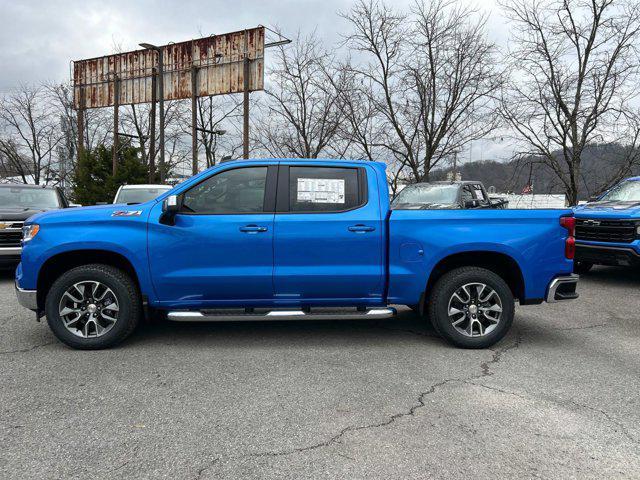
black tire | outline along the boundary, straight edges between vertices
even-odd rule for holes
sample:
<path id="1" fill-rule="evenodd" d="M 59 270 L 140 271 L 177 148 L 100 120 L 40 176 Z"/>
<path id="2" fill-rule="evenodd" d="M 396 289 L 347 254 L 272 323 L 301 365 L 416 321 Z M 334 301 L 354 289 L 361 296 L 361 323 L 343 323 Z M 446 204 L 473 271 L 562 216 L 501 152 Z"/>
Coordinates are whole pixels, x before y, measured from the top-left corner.
<path id="1" fill-rule="evenodd" d="M 458 347 L 465 348 L 486 348 L 492 346 L 504 337 L 510 328 L 514 318 L 515 304 L 512 292 L 504 280 L 493 272 L 483 268 L 475 267 L 463 267 L 452 270 L 441 277 L 436 283 L 431 293 L 428 306 L 428 316 L 436 331 L 448 342 Z M 481 336 L 466 336 L 455 328 L 449 318 L 449 302 L 455 292 L 467 284 L 478 282 L 492 288 L 498 296 L 502 306 L 501 316 L 497 324 L 491 332 Z"/>
<path id="2" fill-rule="evenodd" d="M 581 274 L 585 274 L 589 272 L 592 268 L 594 263 L 578 261 L 574 261 L 574 273 Z"/>
<path id="3" fill-rule="evenodd" d="M 142 311 L 140 294 L 135 283 L 125 272 L 111 266 L 99 264 L 91 264 L 74 268 L 64 273 L 54 282 L 46 296 L 45 311 L 49 326 L 58 339 L 72 348 L 85 350 L 109 348 L 121 342 L 131 334 L 139 323 Z M 119 308 L 117 320 L 111 329 L 101 336 L 85 338 L 74 335 L 64 325 L 59 312 L 59 307 L 63 294 L 74 284 L 83 281 L 97 281 L 110 288 L 117 300 Z"/>

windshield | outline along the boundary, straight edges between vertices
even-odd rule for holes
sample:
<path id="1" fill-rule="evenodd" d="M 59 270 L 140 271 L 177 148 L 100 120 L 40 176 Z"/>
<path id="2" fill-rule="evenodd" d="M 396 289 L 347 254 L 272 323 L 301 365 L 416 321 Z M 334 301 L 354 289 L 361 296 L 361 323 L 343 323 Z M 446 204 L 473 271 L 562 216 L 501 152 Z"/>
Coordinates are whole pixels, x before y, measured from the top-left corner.
<path id="1" fill-rule="evenodd" d="M 599 199 L 599 201 L 614 201 L 623 202 L 640 201 L 640 181 L 626 181 L 617 185 L 607 192 L 604 196 Z"/>
<path id="2" fill-rule="evenodd" d="M 143 203 L 154 199 L 161 194 L 173 188 L 169 186 L 162 186 L 164 187 L 140 188 L 125 188 L 121 189 L 114 202 L 119 204 L 126 203 Z"/>
<path id="3" fill-rule="evenodd" d="M 418 204 L 422 205 L 429 204 L 453 204 L 457 203 L 458 189 L 458 185 L 426 184 L 411 185 L 402 190 L 394 200 L 392 205 L 407 204 Z"/>
<path id="4" fill-rule="evenodd" d="M 21 187 L 18 186 L 14 187 L 0 187 L 0 207 L 12 209 L 55 209 L 60 208 L 59 198 L 56 191 L 52 189 Z"/>

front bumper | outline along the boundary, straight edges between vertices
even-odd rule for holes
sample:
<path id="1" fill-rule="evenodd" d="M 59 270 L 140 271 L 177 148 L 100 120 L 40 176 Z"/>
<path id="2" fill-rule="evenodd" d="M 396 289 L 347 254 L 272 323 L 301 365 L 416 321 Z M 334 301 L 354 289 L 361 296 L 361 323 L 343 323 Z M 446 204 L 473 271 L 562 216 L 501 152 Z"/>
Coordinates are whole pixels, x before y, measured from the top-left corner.
<path id="1" fill-rule="evenodd" d="M 15 290 L 18 301 L 22 306 L 33 311 L 37 311 L 38 307 L 37 302 L 37 290 L 29 290 L 21 289 L 16 282 L 15 286 Z"/>
<path id="2" fill-rule="evenodd" d="M 546 302 L 553 303 L 560 301 L 576 299 L 579 295 L 576 291 L 579 275 L 572 274 L 567 276 L 557 277 L 550 282 L 547 292 Z"/>
<path id="3" fill-rule="evenodd" d="M 576 243 L 575 261 L 596 264 L 614 266 L 640 266 L 640 255 L 633 247 L 593 245 Z"/>

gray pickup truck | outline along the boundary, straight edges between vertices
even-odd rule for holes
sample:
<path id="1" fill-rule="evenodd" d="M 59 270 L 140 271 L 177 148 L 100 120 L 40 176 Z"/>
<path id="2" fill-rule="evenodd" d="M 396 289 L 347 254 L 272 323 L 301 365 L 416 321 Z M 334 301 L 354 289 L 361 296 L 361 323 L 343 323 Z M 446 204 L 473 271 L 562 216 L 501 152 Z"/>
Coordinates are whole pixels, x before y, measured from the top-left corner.
<path id="1" fill-rule="evenodd" d="M 0 184 L 0 268 L 15 268 L 20 261 L 22 230 L 24 221 L 35 214 L 50 210 L 66 208 L 75 205 L 68 202 L 60 188 L 37 185 L 9 184 Z"/>
<path id="2" fill-rule="evenodd" d="M 490 197 L 480 181 L 443 181 L 441 182 L 417 183 L 406 187 L 392 200 L 391 208 L 414 209 L 506 209 L 509 201 L 498 197 Z"/>

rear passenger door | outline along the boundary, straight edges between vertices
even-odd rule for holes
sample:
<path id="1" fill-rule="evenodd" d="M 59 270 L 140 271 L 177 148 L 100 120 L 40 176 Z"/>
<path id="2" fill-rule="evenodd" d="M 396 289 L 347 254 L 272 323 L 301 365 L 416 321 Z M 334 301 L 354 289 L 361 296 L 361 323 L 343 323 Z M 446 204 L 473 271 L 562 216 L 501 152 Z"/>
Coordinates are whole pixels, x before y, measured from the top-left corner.
<path id="1" fill-rule="evenodd" d="M 381 218 L 375 174 L 361 167 L 317 166 L 301 166 L 281 164 L 278 176 L 276 212 L 274 224 L 274 292 L 277 300 L 284 304 L 365 304 L 378 302 L 383 294 L 383 267 L 384 255 L 383 222 Z"/>

